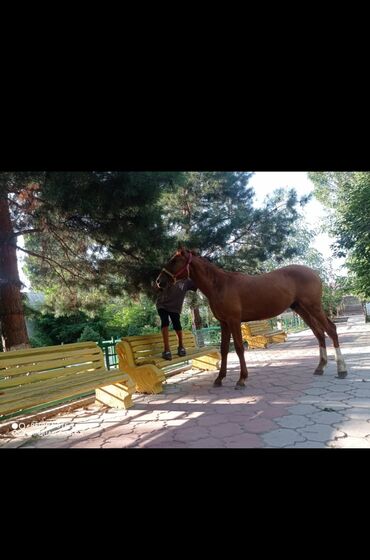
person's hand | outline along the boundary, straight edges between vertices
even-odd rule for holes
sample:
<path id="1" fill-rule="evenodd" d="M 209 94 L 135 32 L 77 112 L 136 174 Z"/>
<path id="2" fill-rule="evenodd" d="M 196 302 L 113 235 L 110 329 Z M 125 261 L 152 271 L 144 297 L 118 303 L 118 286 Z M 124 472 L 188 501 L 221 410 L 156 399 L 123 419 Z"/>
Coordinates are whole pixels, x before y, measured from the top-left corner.
<path id="1" fill-rule="evenodd" d="M 159 287 L 155 281 L 152 281 L 152 287 L 155 292 L 158 292 L 162 290 L 163 289 Z"/>

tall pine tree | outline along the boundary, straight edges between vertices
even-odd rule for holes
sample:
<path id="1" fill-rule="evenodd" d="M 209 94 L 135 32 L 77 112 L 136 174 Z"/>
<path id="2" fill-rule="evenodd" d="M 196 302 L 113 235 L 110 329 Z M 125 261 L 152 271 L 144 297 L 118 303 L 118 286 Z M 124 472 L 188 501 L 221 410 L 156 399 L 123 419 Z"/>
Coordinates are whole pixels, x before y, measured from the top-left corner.
<path id="1" fill-rule="evenodd" d="M 1 267 L 0 302 L 0 317 L 4 350 L 18 348 L 29 343 L 24 320 L 16 255 L 16 248 L 29 255 L 28 266 L 33 284 L 42 288 L 54 282 L 61 285 L 72 301 L 79 288 L 111 284 L 113 290 L 120 276 L 129 288 L 145 282 L 148 270 L 152 273 L 159 253 L 164 252 L 163 246 L 167 239 L 162 222 L 161 208 L 158 202 L 160 195 L 182 177 L 180 173 L 158 172 L 67 172 L 13 173 L 0 173 L 0 263 Z M 25 236 L 25 248 L 16 243 L 20 235 Z"/>

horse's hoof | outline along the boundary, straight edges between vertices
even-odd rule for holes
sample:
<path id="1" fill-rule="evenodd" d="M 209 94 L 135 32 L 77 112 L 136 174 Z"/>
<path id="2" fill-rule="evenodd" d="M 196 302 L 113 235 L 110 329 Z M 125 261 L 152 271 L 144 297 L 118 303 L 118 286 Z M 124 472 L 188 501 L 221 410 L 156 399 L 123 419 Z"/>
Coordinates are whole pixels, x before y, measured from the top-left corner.
<path id="1" fill-rule="evenodd" d="M 222 382 L 223 381 L 219 380 L 216 379 L 213 384 L 214 387 L 220 387 L 222 386 Z"/>
<path id="2" fill-rule="evenodd" d="M 245 384 L 240 384 L 238 381 L 235 386 L 235 390 L 242 390 L 246 388 Z"/>
<path id="3" fill-rule="evenodd" d="M 337 378 L 343 379 L 347 377 L 347 371 L 342 371 L 344 372 L 338 372 Z"/>
<path id="4" fill-rule="evenodd" d="M 314 375 L 323 375 L 324 371 L 322 370 L 317 370 L 317 368 L 314 372 Z"/>

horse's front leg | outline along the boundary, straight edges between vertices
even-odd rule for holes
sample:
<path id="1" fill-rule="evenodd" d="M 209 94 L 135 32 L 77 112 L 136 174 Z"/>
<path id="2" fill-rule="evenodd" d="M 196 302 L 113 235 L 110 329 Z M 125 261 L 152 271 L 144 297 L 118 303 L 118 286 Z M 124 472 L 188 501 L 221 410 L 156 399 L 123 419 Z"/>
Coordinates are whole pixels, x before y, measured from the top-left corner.
<path id="1" fill-rule="evenodd" d="M 227 370 L 227 358 L 229 350 L 230 338 L 231 332 L 229 326 L 225 323 L 221 323 L 221 365 L 220 370 L 218 376 L 214 382 L 214 387 L 218 387 L 222 386 L 222 379 L 226 376 Z"/>
<path id="2" fill-rule="evenodd" d="M 238 356 L 240 364 L 240 377 L 236 384 L 235 389 L 241 389 L 245 387 L 245 381 L 248 376 L 248 372 L 245 360 L 244 353 L 244 348 L 241 330 L 241 322 L 236 322 L 231 324 L 231 335 L 232 333 L 235 349 Z"/>

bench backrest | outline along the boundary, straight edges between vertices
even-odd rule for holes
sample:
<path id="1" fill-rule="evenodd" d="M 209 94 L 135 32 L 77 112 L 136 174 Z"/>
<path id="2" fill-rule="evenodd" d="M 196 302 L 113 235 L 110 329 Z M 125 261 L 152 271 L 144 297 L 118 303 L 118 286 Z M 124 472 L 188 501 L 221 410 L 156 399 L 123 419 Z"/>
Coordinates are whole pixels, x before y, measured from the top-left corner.
<path id="1" fill-rule="evenodd" d="M 12 408 L 21 396 L 30 407 L 43 402 L 47 402 L 47 395 L 62 389 L 68 383 L 79 387 L 95 373 L 104 372 L 105 368 L 103 353 L 96 342 L 82 342 L 62 345 L 5 352 L 0 352 L 0 415 Z"/>
<path id="2" fill-rule="evenodd" d="M 243 330 L 250 336 L 263 335 L 263 334 L 268 332 L 272 330 L 272 328 L 269 322 L 269 320 L 262 320 L 258 321 L 251 321 L 246 323 L 242 323 L 242 332 Z"/>
<path id="3" fill-rule="evenodd" d="M 117 343 L 116 347 L 117 353 L 120 359 L 120 367 L 124 368 L 125 365 L 131 366 L 137 366 L 146 363 L 155 363 L 164 351 L 162 333 L 145 335 L 124 337 Z M 187 350 L 196 349 L 197 345 L 193 333 L 189 331 L 183 331 L 183 344 Z M 173 355 L 177 354 L 178 339 L 175 332 L 169 331 L 169 342 L 171 351 Z"/>

